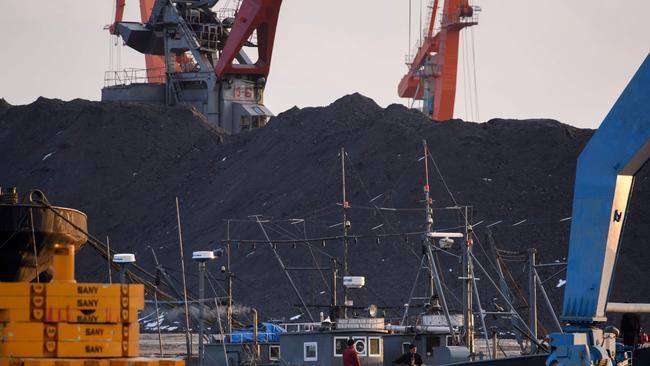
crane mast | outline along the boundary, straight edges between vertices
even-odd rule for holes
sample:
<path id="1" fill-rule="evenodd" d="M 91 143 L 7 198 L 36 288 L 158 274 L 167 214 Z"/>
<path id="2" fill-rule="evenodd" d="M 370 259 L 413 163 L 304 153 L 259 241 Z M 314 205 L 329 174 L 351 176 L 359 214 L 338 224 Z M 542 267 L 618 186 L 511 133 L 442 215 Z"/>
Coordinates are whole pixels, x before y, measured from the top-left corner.
<path id="1" fill-rule="evenodd" d="M 423 31 L 423 39 L 417 43 L 417 51 L 413 57 L 407 56 L 408 71 L 398 85 L 398 95 L 403 98 L 410 98 L 423 101 L 423 112 L 436 121 L 444 121 L 453 119 L 456 90 L 458 57 L 460 38 L 460 30 L 478 24 L 478 19 L 475 13 L 475 9 L 470 5 L 468 0 L 432 0 L 428 7 L 430 14 L 428 18 L 428 23 Z M 440 29 L 436 33 L 437 18 L 440 2 L 443 2 L 440 23 Z"/>
<path id="2" fill-rule="evenodd" d="M 170 106 L 180 104 L 193 106 L 211 122 L 227 133 L 236 133 L 264 126 L 272 114 L 263 104 L 263 94 L 270 68 L 276 28 L 282 0 L 242 0 L 241 5 L 231 11 L 212 10 L 220 0 L 139 0 L 141 22 L 123 21 L 125 0 L 116 0 L 115 19 L 109 30 L 111 34 L 121 37 L 125 45 L 145 55 L 146 70 L 127 70 L 109 71 L 105 78 L 105 86 L 102 90 L 102 101 L 134 101 L 163 103 Z M 252 60 L 245 50 L 257 49 L 257 60 Z"/>

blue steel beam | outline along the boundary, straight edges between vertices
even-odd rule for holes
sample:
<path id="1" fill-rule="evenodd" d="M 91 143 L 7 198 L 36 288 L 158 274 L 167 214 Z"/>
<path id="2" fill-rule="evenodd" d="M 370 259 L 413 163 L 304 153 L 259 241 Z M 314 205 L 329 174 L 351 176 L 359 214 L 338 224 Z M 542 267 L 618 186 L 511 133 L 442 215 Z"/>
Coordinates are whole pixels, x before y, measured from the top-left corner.
<path id="1" fill-rule="evenodd" d="M 623 226 L 627 215 L 628 203 L 635 175 L 650 156 L 650 54 L 645 60 L 589 142 L 578 159 L 574 194 L 568 265 L 567 282 L 564 293 L 563 320 L 573 323 L 587 323 L 602 322 L 606 320 L 605 312 Z"/>

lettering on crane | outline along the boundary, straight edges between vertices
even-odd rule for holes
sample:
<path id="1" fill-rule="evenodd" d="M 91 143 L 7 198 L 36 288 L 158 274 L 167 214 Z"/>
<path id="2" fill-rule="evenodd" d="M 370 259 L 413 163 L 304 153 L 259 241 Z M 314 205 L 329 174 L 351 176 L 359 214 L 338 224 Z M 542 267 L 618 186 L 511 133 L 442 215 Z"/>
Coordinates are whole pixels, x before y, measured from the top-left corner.
<path id="1" fill-rule="evenodd" d="M 620 222 L 622 218 L 622 214 L 624 213 L 617 211 L 619 210 L 615 210 L 613 217 L 613 221 L 616 222 Z"/>
<path id="2" fill-rule="evenodd" d="M 98 303 L 98 299 L 77 299 L 77 306 L 80 307 L 97 307 Z"/>
<path id="3" fill-rule="evenodd" d="M 100 353 L 103 351 L 103 347 L 99 345 L 86 345 L 85 348 L 85 352 L 88 353 Z"/>
<path id="4" fill-rule="evenodd" d="M 97 286 L 78 286 L 77 289 L 77 293 L 80 294 L 97 294 L 99 289 Z"/>
<path id="5" fill-rule="evenodd" d="M 95 315 L 78 315 L 77 318 L 77 322 L 82 323 L 94 323 L 98 322 L 98 317 Z"/>
<path id="6" fill-rule="evenodd" d="M 99 328 L 86 328 L 85 333 L 86 336 L 102 336 L 103 334 L 103 330 L 105 329 Z"/>

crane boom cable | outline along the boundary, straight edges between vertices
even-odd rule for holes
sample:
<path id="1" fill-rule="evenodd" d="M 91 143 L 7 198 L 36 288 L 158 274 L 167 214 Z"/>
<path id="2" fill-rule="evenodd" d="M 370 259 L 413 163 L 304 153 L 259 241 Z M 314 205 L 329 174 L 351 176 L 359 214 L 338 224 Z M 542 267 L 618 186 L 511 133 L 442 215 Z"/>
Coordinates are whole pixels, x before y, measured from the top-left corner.
<path id="1" fill-rule="evenodd" d="M 470 34 L 472 38 L 472 64 L 474 65 L 472 69 L 474 72 L 474 99 L 476 102 L 476 122 L 481 122 L 481 117 L 479 108 L 478 97 L 478 81 L 476 77 L 476 49 L 474 39 L 474 28 L 470 28 Z"/>
<path id="2" fill-rule="evenodd" d="M 467 53 L 466 38 L 461 36 L 461 48 L 460 57 L 462 65 L 463 85 L 463 92 L 465 111 L 465 120 L 471 120 L 470 112 L 471 110 L 471 99 L 468 94 L 469 94 L 469 90 L 467 59 Z"/>
<path id="3" fill-rule="evenodd" d="M 411 52 L 411 46 L 412 34 L 411 36 L 412 30 L 412 0 L 409 0 L 408 13 L 408 39 L 407 56 L 410 60 Z"/>

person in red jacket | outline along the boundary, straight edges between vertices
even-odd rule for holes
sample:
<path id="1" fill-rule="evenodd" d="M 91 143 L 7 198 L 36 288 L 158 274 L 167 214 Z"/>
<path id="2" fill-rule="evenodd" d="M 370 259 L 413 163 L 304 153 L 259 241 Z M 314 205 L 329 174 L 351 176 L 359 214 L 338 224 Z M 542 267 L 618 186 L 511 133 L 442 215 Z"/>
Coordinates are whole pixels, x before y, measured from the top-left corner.
<path id="1" fill-rule="evenodd" d="M 347 346 L 348 346 L 343 352 L 343 365 L 346 366 L 361 366 L 358 356 L 357 352 L 354 346 L 355 343 L 353 339 L 349 339 L 347 342 Z"/>

